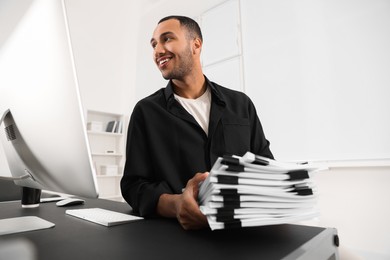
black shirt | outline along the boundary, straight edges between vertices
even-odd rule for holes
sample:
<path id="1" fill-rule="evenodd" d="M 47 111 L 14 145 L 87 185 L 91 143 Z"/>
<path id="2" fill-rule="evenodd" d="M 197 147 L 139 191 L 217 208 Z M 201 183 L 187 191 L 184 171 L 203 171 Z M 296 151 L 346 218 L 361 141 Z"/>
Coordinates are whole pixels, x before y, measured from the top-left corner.
<path id="1" fill-rule="evenodd" d="M 265 137 L 254 106 L 250 99 L 243 93 L 225 88 L 215 83 L 211 82 L 206 78 L 206 82 L 212 93 L 208 136 L 196 121 L 174 98 L 172 82 L 168 83 L 167 87 L 159 90 L 150 96 L 143 99 L 136 104 L 131 117 L 128 130 L 124 175 L 121 181 L 121 190 L 124 198 L 134 210 L 142 216 L 154 215 L 160 195 L 164 193 L 173 194 L 179 194 L 186 185 L 187 181 L 193 177 L 196 173 L 209 171 L 218 157 L 227 154 L 242 155 L 248 151 L 273 159 L 268 142 Z"/>

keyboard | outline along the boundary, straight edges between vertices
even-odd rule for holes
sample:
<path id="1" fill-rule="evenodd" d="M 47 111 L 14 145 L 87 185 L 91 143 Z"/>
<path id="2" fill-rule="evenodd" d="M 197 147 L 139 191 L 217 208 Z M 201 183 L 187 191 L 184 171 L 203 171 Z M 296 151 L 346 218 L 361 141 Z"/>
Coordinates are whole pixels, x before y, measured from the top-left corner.
<path id="1" fill-rule="evenodd" d="M 144 219 L 141 217 L 131 215 L 117 212 L 100 208 L 87 208 L 85 209 L 80 209 L 66 210 L 66 214 L 98 224 L 106 226 L 112 226 L 131 222 L 135 221 Z"/>

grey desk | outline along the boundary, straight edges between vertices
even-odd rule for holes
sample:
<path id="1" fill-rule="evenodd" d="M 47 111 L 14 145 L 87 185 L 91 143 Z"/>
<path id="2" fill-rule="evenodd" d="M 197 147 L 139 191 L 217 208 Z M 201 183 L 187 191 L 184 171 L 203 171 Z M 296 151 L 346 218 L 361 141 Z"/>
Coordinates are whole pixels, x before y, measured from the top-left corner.
<path id="1" fill-rule="evenodd" d="M 0 179 L 0 202 L 4 201 L 8 201 L 17 200 L 21 198 L 21 192 L 22 190 L 20 186 L 15 185 L 13 181 L 3 180 Z"/>
<path id="2" fill-rule="evenodd" d="M 6 218 L 30 215 L 38 216 L 56 224 L 54 228 L 49 229 L 2 236 L 0 241 L 15 238 L 23 238 L 31 241 L 38 253 L 38 260 L 53 259 L 88 259 L 92 260 L 105 259 L 119 260 L 124 259 L 198 259 L 225 259 L 264 259 L 268 260 L 277 259 L 338 259 L 338 252 L 334 242 L 337 237 L 336 229 L 293 225 L 281 225 L 227 230 L 211 231 L 207 229 L 198 231 L 186 231 L 182 229 L 176 220 L 162 219 L 149 219 L 112 227 L 106 227 L 65 215 L 65 210 L 71 208 L 80 208 L 99 207 L 129 214 L 130 210 L 128 205 L 124 203 L 101 200 L 87 200 L 83 206 L 76 206 L 65 208 L 56 207 L 54 203 L 45 203 L 34 209 L 22 209 L 19 202 L 0 203 L 0 218 Z"/>

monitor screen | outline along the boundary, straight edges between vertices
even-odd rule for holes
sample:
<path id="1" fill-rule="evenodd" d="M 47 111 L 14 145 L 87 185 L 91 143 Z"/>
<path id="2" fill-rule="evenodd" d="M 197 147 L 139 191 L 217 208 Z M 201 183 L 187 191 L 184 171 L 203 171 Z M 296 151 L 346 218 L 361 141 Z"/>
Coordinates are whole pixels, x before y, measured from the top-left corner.
<path id="1" fill-rule="evenodd" d="M 20 186 L 59 192 L 85 197 L 98 197 L 97 184 L 92 162 L 83 115 L 84 115 L 80 97 L 67 19 L 66 6 L 64 0 L 28 0 L 24 1 L 6 0 L 0 0 L 0 117 L 1 123 L 0 136 L 2 148 L 7 159 L 7 163 L 15 183 Z"/>

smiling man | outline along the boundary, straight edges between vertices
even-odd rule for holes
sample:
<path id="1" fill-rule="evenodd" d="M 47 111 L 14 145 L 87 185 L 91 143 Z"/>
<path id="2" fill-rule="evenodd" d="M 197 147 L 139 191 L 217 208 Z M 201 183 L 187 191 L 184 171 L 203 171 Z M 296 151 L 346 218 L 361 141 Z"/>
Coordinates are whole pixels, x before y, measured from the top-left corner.
<path id="1" fill-rule="evenodd" d="M 207 227 L 207 218 L 200 212 L 197 200 L 199 183 L 207 177 L 208 172 L 218 157 L 227 154 L 243 155 L 247 150 L 259 155 L 273 158 L 268 142 L 265 137 L 253 103 L 245 94 L 225 88 L 207 79 L 203 73 L 200 58 L 203 41 L 201 31 L 197 23 L 190 18 L 182 16 L 169 16 L 160 20 L 154 32 L 150 42 L 153 49 L 153 58 L 163 77 L 169 81 L 167 86 L 138 102 L 133 111 L 128 130 L 124 175 L 121 181 L 122 196 L 136 212 L 145 217 L 154 216 L 177 218 L 184 229 L 197 229 Z"/>

